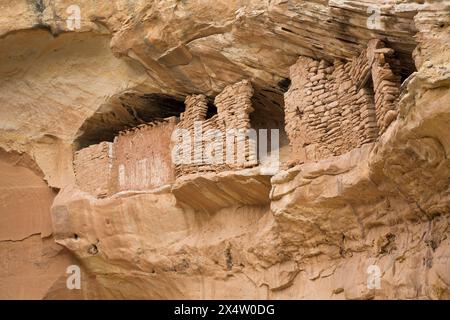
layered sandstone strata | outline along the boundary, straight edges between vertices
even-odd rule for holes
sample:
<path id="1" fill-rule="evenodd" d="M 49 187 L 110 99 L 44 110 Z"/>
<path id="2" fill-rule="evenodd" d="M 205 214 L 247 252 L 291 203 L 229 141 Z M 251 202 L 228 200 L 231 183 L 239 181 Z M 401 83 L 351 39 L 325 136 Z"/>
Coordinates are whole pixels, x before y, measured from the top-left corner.
<path id="1" fill-rule="evenodd" d="M 71 1 L 5 1 L 0 18 L 0 151 L 2 193 L 0 212 L 0 275 L 0 298 L 204 298 L 291 299 L 314 298 L 339 299 L 450 299 L 449 249 L 450 175 L 450 43 L 450 7 L 445 1 L 337 1 L 144 1 L 78 2 L 81 14 L 80 29 L 72 30 L 67 23 Z M 218 130 L 223 125 L 258 128 L 276 128 L 287 134 L 289 150 L 280 144 L 283 163 L 275 174 L 261 174 L 259 161 L 250 168 L 207 168 L 197 165 L 176 167 L 169 158 L 174 128 L 190 128 L 195 120 L 203 120 Z M 82 290 L 66 289 L 67 269 L 71 264 L 82 267 Z M 367 286 L 372 265 L 380 270 L 380 286 Z M 208 114 L 215 104 L 218 115 Z M 169 117 L 179 118 L 173 122 L 161 121 Z"/>

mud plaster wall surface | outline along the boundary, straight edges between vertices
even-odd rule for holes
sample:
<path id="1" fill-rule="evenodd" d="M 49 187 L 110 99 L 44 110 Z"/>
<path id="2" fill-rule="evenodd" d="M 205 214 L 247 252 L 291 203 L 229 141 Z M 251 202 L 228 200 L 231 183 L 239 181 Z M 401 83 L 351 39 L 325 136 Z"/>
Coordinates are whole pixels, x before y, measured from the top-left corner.
<path id="1" fill-rule="evenodd" d="M 171 159 L 171 136 L 176 124 L 175 118 L 170 118 L 165 121 L 142 125 L 131 130 L 121 132 L 119 136 L 115 138 L 114 142 L 104 142 L 84 148 L 76 153 L 74 157 L 74 167 L 78 186 L 83 190 L 97 196 L 104 196 L 125 190 L 138 190 L 154 188 L 173 182 L 174 176 Z"/>
<path id="2" fill-rule="evenodd" d="M 173 117 L 171 120 L 148 125 L 144 125 L 119 135 L 114 142 L 114 159 L 113 169 L 114 175 L 113 180 L 116 184 L 115 187 L 117 191 L 148 189 L 157 187 L 174 182 L 174 172 L 172 167 L 171 154 L 171 136 L 176 124 L 175 120 Z"/>

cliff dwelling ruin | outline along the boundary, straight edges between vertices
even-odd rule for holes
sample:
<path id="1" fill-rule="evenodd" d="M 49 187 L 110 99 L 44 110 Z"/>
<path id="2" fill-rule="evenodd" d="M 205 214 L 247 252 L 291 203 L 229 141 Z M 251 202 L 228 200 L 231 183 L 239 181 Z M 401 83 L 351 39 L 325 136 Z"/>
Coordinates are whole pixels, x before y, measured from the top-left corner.
<path id="1" fill-rule="evenodd" d="M 110 1 L 2 0 L 0 16 L 0 267 L 0 299 L 245 299 L 279 300 L 290 299 L 450 299 L 450 0 L 332 0 L 244 1 L 116 0 Z"/>
<path id="2" fill-rule="evenodd" d="M 364 144 L 376 141 L 398 114 L 396 103 L 399 94 L 400 80 L 400 66 L 393 50 L 387 47 L 379 40 L 372 40 L 359 56 L 348 62 L 336 61 L 332 64 L 326 61 L 302 57 L 290 68 L 291 83 L 281 103 L 274 101 L 279 95 L 272 93 L 272 100 L 256 95 L 250 80 L 244 80 L 228 86 L 211 101 L 203 94 L 188 95 L 185 99 L 185 111 L 173 116 L 180 108 L 178 101 L 170 98 L 153 100 L 153 109 L 158 110 L 158 115 L 171 113 L 171 117 L 141 124 L 115 133 L 109 130 L 110 140 L 91 145 L 75 152 L 74 165 L 78 184 L 84 190 L 100 197 L 128 190 L 145 190 L 157 188 L 174 183 L 177 178 L 194 174 L 251 168 L 260 165 L 262 159 L 258 159 L 258 136 L 255 129 L 264 128 L 280 129 L 282 136 L 286 132 L 289 139 L 290 150 L 280 158 L 287 165 L 315 161 L 329 157 L 343 154 Z M 87 130 L 78 140 L 85 142 L 96 135 Z M 138 110 L 145 114 L 147 119 L 156 117 L 145 110 L 145 105 L 141 103 Z M 136 106 L 129 102 L 127 106 L 136 117 Z M 275 105 L 283 107 L 285 112 L 277 112 Z M 283 149 L 287 141 L 282 141 L 277 148 Z M 253 136 L 246 132 L 250 129 L 255 130 Z M 226 133 L 231 129 L 233 133 L 229 138 Z M 232 138 L 231 149 L 226 141 Z M 274 139 L 282 140 L 278 132 Z M 131 96 L 126 94 L 128 101 L 132 101 Z M 195 134 L 200 134 L 201 139 L 196 139 Z M 238 153 L 238 146 L 245 151 Z M 100 133 L 97 138 L 106 136 Z M 176 108 L 170 107 L 171 102 Z"/>
<path id="3" fill-rule="evenodd" d="M 272 144 L 270 138 L 279 140 L 279 131 L 274 135 L 269 130 L 256 131 L 257 127 L 281 129 L 282 135 L 284 134 L 282 110 L 271 110 L 271 115 L 263 106 L 267 107 L 264 93 L 255 96 L 252 84 L 247 79 L 226 87 L 216 98 L 212 104 L 206 96 L 201 94 L 190 95 L 185 98 L 185 111 L 176 116 L 141 124 L 117 133 L 101 131 L 98 136 L 87 128 L 78 140 L 83 142 L 94 141 L 93 137 L 113 136 L 113 141 L 104 141 L 87 146 L 76 151 L 74 157 L 74 167 L 77 183 L 83 190 L 99 197 L 104 197 L 121 191 L 154 189 L 173 183 L 176 178 L 204 172 L 218 172 L 256 167 L 274 152 L 279 153 L 280 144 L 276 144 L 276 150 L 271 150 Z M 258 135 L 267 135 L 268 143 L 264 159 L 258 159 Z M 268 101 L 269 107 L 278 102 Z M 92 118 L 88 121 L 94 123 L 98 122 Z M 252 134 L 248 133 L 248 129 L 253 129 Z M 256 127 L 251 127 L 253 121 Z M 82 126 L 89 127 L 89 123 Z M 200 138 L 195 137 L 200 133 Z"/>
<path id="4" fill-rule="evenodd" d="M 366 143 L 374 142 L 397 116 L 398 112 L 396 104 L 400 88 L 399 61 L 395 59 L 394 51 L 386 47 L 381 40 L 372 40 L 359 56 L 346 63 L 337 60 L 332 64 L 322 60 L 318 61 L 302 56 L 291 69 L 292 84 L 285 97 L 286 115 L 286 130 L 289 136 L 292 150 L 292 157 L 295 161 L 302 162 L 314 161 L 345 153 Z"/>

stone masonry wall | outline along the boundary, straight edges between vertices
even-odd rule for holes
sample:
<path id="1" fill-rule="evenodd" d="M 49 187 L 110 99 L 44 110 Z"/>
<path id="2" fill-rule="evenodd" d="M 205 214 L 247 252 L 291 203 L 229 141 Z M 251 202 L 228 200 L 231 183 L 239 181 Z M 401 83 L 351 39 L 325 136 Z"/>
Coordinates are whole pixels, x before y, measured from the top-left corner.
<path id="1" fill-rule="evenodd" d="M 401 77 L 393 73 L 394 67 L 398 67 L 399 61 L 393 57 L 394 50 L 387 48 L 383 48 L 382 42 L 375 42 L 373 52 L 374 60 L 372 64 L 372 75 L 375 98 L 376 114 L 380 131 L 381 134 L 386 130 L 390 123 L 397 118 L 398 113 L 397 106 L 397 102 L 399 94 L 399 90 L 401 83 Z"/>
<path id="2" fill-rule="evenodd" d="M 91 193 L 104 196 L 127 190 L 140 190 L 156 188 L 173 182 L 176 177 L 199 172 L 231 170 L 240 169 L 257 165 L 256 146 L 256 141 L 246 136 L 246 130 L 251 128 L 249 115 L 253 110 L 251 99 L 253 95 L 253 89 L 250 81 L 245 80 L 226 87 L 215 99 L 215 103 L 218 113 L 207 119 L 208 103 L 207 98 L 203 95 L 192 95 L 187 97 L 185 101 L 186 109 L 181 115 L 179 123 L 175 117 L 170 118 L 163 121 L 142 125 L 119 133 L 113 143 L 105 142 L 82 149 L 76 153 L 74 163 L 77 181 L 80 188 Z M 183 163 L 172 163 L 172 149 L 179 142 L 182 150 L 188 150 L 188 161 Z M 178 140 L 172 136 L 175 129 L 184 129 L 189 133 L 190 139 Z M 216 157 L 215 162 L 209 164 L 205 159 L 205 154 L 209 152 L 213 155 L 219 154 L 220 149 L 223 157 Z M 195 134 L 196 130 L 195 125 L 201 123 L 201 139 L 196 139 Z M 232 133 L 241 132 L 241 134 L 226 136 L 229 129 Z M 238 146 L 244 146 L 243 150 L 238 150 Z"/>
<path id="3" fill-rule="evenodd" d="M 207 98 L 203 95 L 196 95 L 188 96 L 185 101 L 186 111 L 182 114 L 177 128 L 187 130 L 191 137 L 190 141 L 184 140 L 188 145 L 183 150 L 190 150 L 187 161 L 175 165 L 176 176 L 180 176 L 200 172 L 229 170 L 255 166 L 257 164 L 256 153 L 254 150 L 254 141 L 243 135 L 229 136 L 228 151 L 227 148 L 227 139 L 226 134 L 227 130 L 236 130 L 243 133 L 251 127 L 249 114 L 254 111 L 251 102 L 253 91 L 250 81 L 245 80 L 226 87 L 215 99 L 215 105 L 217 108 L 217 114 L 206 120 L 208 108 Z M 239 162 L 237 148 L 238 144 L 245 145 L 245 149 L 242 155 L 244 161 Z M 205 154 L 209 153 L 206 146 L 210 146 L 212 150 L 210 154 L 215 157 L 215 162 L 209 163 L 206 160 Z M 196 133 L 202 133 L 202 138 L 198 140 L 195 136 Z M 227 151 L 228 156 L 231 161 L 227 161 Z M 219 155 L 222 149 L 221 157 Z M 201 122 L 201 129 L 199 125 Z"/>
<path id="4" fill-rule="evenodd" d="M 112 166 L 113 156 L 113 144 L 110 142 L 101 142 L 101 143 L 90 146 L 76 152 L 74 156 L 74 166 L 77 185 L 81 187 L 82 190 L 90 193 L 98 197 L 103 197 L 109 194 L 111 187 Z"/>
<path id="5" fill-rule="evenodd" d="M 332 65 L 325 61 L 318 61 L 305 57 L 300 57 L 290 70 L 291 78 L 291 87 L 285 95 L 285 113 L 286 131 L 289 137 L 291 146 L 291 159 L 298 162 L 315 161 L 335 155 L 340 155 L 364 144 L 375 141 L 379 134 L 383 132 L 392 120 L 396 117 L 395 104 L 398 95 L 399 79 L 392 72 L 389 64 L 384 58 L 385 53 L 392 53 L 391 49 L 383 48 L 384 44 L 380 40 L 369 41 L 367 49 L 351 62 L 344 63 L 337 60 Z"/>

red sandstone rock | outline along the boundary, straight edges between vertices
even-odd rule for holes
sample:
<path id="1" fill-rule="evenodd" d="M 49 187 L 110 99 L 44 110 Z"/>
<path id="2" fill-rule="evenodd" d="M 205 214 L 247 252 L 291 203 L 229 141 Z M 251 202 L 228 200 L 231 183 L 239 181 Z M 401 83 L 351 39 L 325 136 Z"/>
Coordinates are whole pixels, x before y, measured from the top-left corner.
<path id="1" fill-rule="evenodd" d="M 2 190 L 0 206 L 0 298 L 63 299 L 69 298 L 220 299 L 449 299 L 450 123 L 449 7 L 444 1 L 385 1 L 378 25 L 371 25 L 370 7 L 379 1 L 254 1 L 243 4 L 238 1 L 127 1 L 101 2 L 79 1 L 82 17 L 81 30 L 70 30 L 67 23 L 69 1 L 48 1 L 38 6 L 29 1 L 5 1 L 0 18 L 0 179 Z M 246 139 L 241 155 L 248 161 L 243 166 L 202 164 L 204 141 L 190 148 L 195 163 L 174 165 L 171 155 L 174 129 L 191 129 L 197 120 L 204 120 L 205 129 L 280 129 L 279 155 L 283 164 L 275 174 L 265 174 L 260 170 L 264 162 L 252 153 L 252 139 Z M 81 291 L 66 288 L 67 266 L 81 265 Z M 376 265 L 382 273 L 379 289 L 369 288 L 367 269 Z"/>

